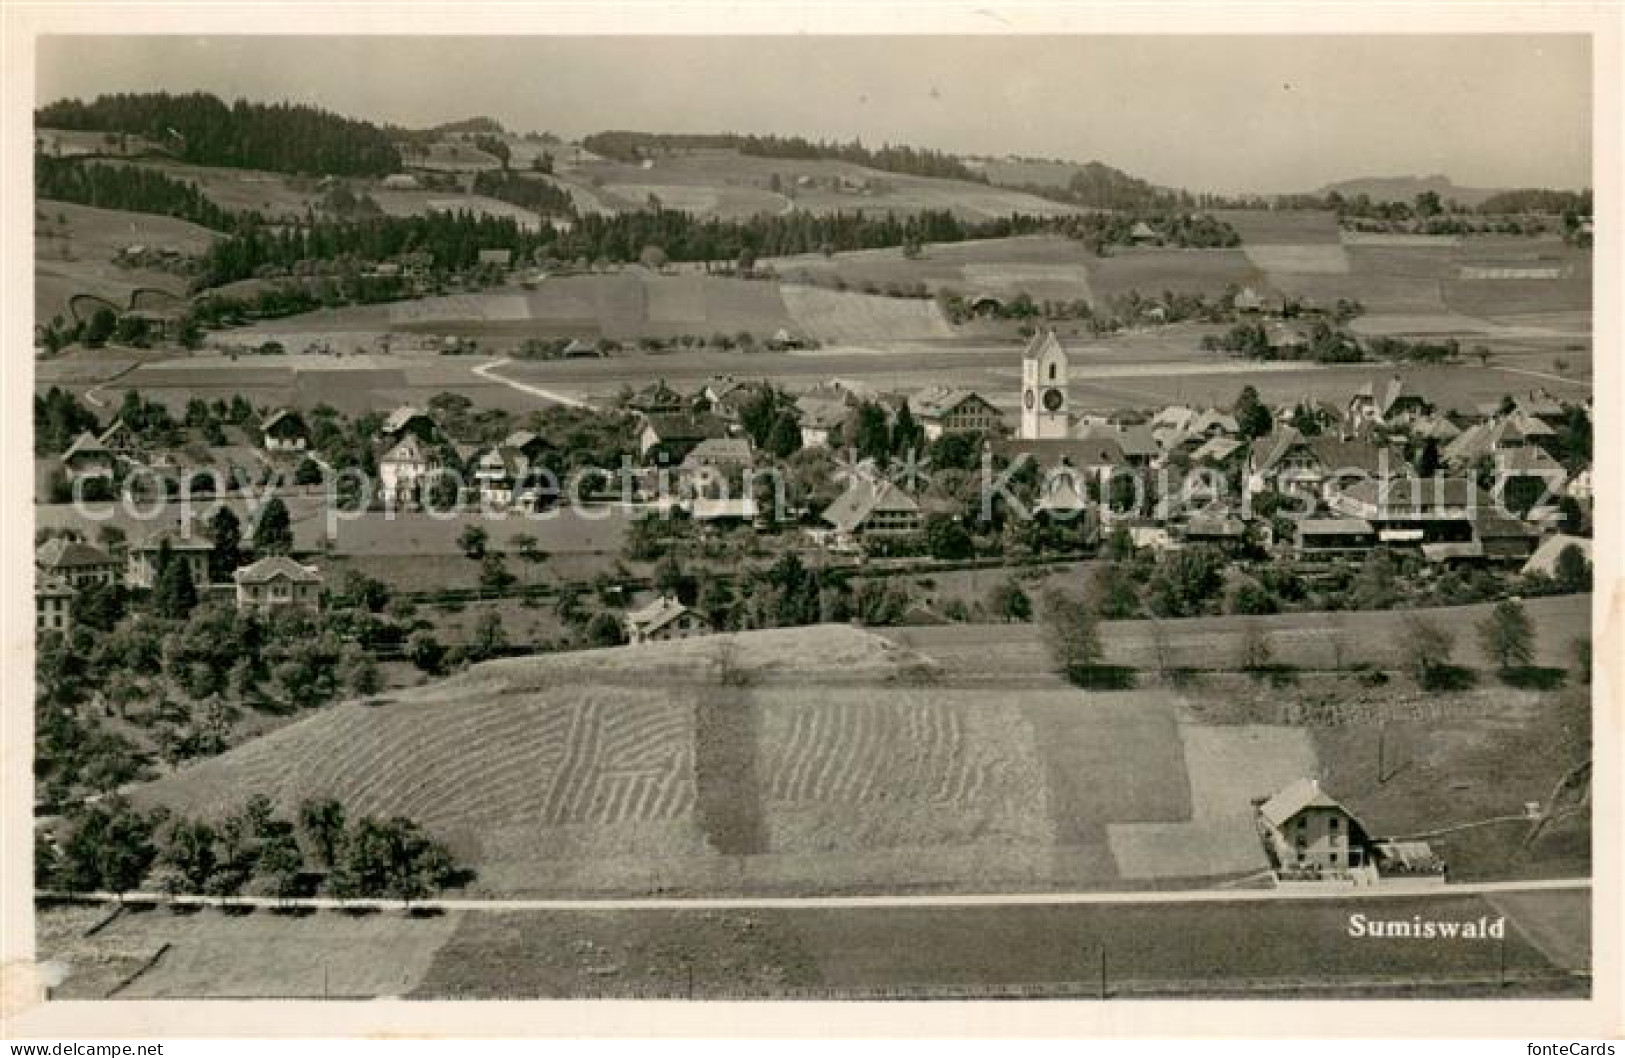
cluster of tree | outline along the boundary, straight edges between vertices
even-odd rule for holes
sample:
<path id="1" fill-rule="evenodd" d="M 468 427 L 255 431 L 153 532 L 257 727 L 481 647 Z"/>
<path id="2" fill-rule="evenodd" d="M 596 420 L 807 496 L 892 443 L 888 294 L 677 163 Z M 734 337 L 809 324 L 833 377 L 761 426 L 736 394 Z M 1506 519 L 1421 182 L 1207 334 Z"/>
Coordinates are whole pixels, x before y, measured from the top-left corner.
<path id="1" fill-rule="evenodd" d="M 504 167 L 501 171 L 482 171 L 475 175 L 473 186 L 474 193 L 504 201 L 546 216 L 574 217 L 575 212 L 570 194 L 550 181 L 513 172 Z"/>
<path id="2" fill-rule="evenodd" d="M 35 194 L 37 199 L 69 202 L 101 208 L 170 216 L 218 231 L 230 231 L 244 219 L 217 205 L 192 182 L 175 179 L 158 170 L 131 165 L 116 165 L 37 156 L 34 161 Z"/>
<path id="3" fill-rule="evenodd" d="M 75 808 L 66 819 L 59 839 L 42 831 L 36 841 L 35 886 L 72 892 L 106 891 L 121 894 L 136 890 L 151 877 L 164 893 L 225 897 L 247 893 L 286 899 L 313 896 L 319 888 L 339 899 L 366 898 L 421 899 L 468 878 L 447 849 L 410 819 L 364 817 L 349 822 L 343 804 L 331 798 L 309 798 L 299 806 L 295 820 L 277 819 L 273 803 L 261 793 L 218 822 L 172 815 L 165 809 L 139 810 L 122 796 Z"/>
<path id="4" fill-rule="evenodd" d="M 88 103 L 75 99 L 57 101 L 35 111 L 35 127 L 137 134 L 146 137 L 180 159 L 194 164 L 340 176 L 382 175 L 399 170 L 402 159 L 385 131 L 369 122 L 346 118 L 309 105 L 283 103 L 265 104 L 239 100 L 229 105 L 212 94 L 121 93 L 100 96 Z"/>
<path id="5" fill-rule="evenodd" d="M 773 158 L 840 161 L 877 170 L 909 175 L 986 183 L 986 177 L 953 154 L 930 149 L 888 144 L 872 150 L 858 141 L 847 143 L 810 140 L 797 136 L 719 134 L 661 134 L 624 131 L 604 131 L 584 137 L 582 146 L 593 153 L 629 163 L 675 151 L 710 150 L 735 150 L 744 155 Z"/>
<path id="6" fill-rule="evenodd" d="M 1137 241 L 1133 230 L 1143 222 L 1153 230 L 1157 245 L 1197 249 L 1236 247 L 1240 245 L 1241 237 L 1234 227 L 1209 213 L 1139 210 L 1119 213 L 1095 212 L 1051 219 L 1048 229 L 1084 242 L 1098 255 L 1107 254 L 1111 248 L 1132 245 Z"/>
<path id="7" fill-rule="evenodd" d="M 1478 212 L 1485 214 L 1537 214 L 1590 217 L 1593 212 L 1593 193 L 1591 189 L 1572 191 L 1535 188 L 1504 191 L 1490 196 L 1477 206 Z"/>
<path id="8" fill-rule="evenodd" d="M 1264 323 L 1254 320 L 1240 322 L 1224 335 L 1204 335 L 1200 343 L 1203 349 L 1229 352 L 1234 355 L 1253 360 L 1310 360 L 1322 363 L 1349 363 L 1362 361 L 1366 356 L 1358 341 L 1346 331 L 1334 326 L 1326 318 L 1316 318 L 1309 323 L 1307 330 L 1302 333 L 1292 332 L 1284 341 L 1273 341 Z"/>
<path id="9" fill-rule="evenodd" d="M 37 456 L 61 455 L 81 433 L 88 431 L 95 433 L 100 432 L 100 426 L 94 413 L 71 392 L 53 385 L 43 395 L 36 392 L 33 398 L 33 427 L 34 451 Z"/>
<path id="10" fill-rule="evenodd" d="M 1410 340 L 1398 337 L 1376 336 L 1367 340 L 1366 349 L 1373 360 L 1435 364 L 1459 361 L 1463 352 L 1460 342 L 1453 338 L 1436 341 L 1424 339 Z"/>

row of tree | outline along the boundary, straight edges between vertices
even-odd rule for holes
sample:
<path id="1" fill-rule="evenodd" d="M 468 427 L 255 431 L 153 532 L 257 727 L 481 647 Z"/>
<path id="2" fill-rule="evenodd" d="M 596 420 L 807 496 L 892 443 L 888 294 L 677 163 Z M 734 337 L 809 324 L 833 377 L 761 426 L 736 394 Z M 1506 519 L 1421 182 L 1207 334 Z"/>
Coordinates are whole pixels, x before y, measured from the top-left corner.
<path id="1" fill-rule="evenodd" d="M 878 148 L 867 148 L 858 140 L 847 142 L 812 140 L 798 136 L 715 134 L 662 134 L 626 131 L 605 131 L 585 136 L 581 145 L 593 153 L 630 163 L 675 151 L 710 150 L 735 150 L 744 155 L 773 158 L 840 161 L 873 169 L 909 175 L 986 183 L 986 177 L 951 153 L 924 148 L 885 144 Z"/>
<path id="2" fill-rule="evenodd" d="M 69 202 L 101 208 L 170 216 L 218 231 L 228 231 L 252 219 L 222 208 L 207 196 L 195 182 L 175 179 L 157 169 L 126 164 L 116 165 L 55 158 L 36 155 L 34 174 L 36 199 Z"/>

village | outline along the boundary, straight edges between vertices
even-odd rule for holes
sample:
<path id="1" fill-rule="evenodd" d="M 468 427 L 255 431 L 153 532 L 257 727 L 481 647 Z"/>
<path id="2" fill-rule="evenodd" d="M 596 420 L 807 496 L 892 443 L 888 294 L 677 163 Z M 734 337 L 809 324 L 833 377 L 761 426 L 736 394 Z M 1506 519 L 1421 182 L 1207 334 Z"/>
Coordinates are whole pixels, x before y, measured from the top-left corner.
<path id="1" fill-rule="evenodd" d="M 783 133 L 520 129 L 488 116 L 426 118 L 420 128 L 290 101 L 124 92 L 46 100 L 35 113 L 32 525 L 34 903 L 50 998 L 847 998 L 1580 996 L 1591 989 L 1593 579 L 1598 537 L 1592 190 L 1339 175 L 1185 190 L 1097 162 Z M 1410 943 L 1348 925 L 1411 918 L 1499 924 L 1494 944 Z"/>

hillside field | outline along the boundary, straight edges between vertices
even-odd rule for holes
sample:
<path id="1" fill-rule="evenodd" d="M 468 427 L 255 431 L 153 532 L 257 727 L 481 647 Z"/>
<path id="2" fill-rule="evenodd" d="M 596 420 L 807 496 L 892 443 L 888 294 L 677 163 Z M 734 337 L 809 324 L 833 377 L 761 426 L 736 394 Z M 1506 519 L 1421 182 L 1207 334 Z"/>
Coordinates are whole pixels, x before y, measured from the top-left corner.
<path id="1" fill-rule="evenodd" d="M 126 269 L 112 263 L 117 252 L 138 244 L 153 249 L 173 249 L 185 255 L 201 254 L 218 235 L 191 223 L 164 216 L 106 209 L 41 199 L 35 206 L 35 315 L 42 323 L 57 315 L 70 322 L 76 318 L 73 300 L 82 294 L 105 300 L 118 311 L 127 310 L 136 291 L 154 290 L 178 297 L 187 293 L 187 276 L 149 268 Z"/>

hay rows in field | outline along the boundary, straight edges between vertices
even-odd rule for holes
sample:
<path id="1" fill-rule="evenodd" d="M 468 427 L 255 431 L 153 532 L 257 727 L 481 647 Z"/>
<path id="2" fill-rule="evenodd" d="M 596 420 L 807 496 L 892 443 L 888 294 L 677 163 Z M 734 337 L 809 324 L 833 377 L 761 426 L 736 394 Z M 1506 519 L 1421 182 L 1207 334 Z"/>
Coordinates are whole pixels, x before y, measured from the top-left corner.
<path id="1" fill-rule="evenodd" d="M 199 811 L 220 811 L 262 790 L 291 810 L 305 796 L 330 795 L 342 799 L 352 814 L 405 815 L 432 826 L 532 822 L 548 825 L 678 819 L 693 805 L 692 714 L 687 704 L 638 690 L 595 688 L 589 690 L 423 706 L 341 707 L 154 784 L 154 797 Z"/>
<path id="2" fill-rule="evenodd" d="M 994 747 L 968 736 L 966 718 L 960 706 L 938 703 L 923 695 L 890 702 L 867 696 L 843 697 L 815 704 L 777 706 L 775 730 L 763 738 L 765 793 L 770 800 L 858 804 L 905 802 L 920 804 L 955 804 L 987 800 L 1008 791 L 1006 763 Z"/>
<path id="3" fill-rule="evenodd" d="M 882 338 L 897 340 L 953 337 L 953 331 L 934 301 L 890 298 L 882 296 L 827 291 L 809 287 L 790 285 L 781 289 L 784 302 L 799 327 L 825 342 L 861 342 Z"/>

